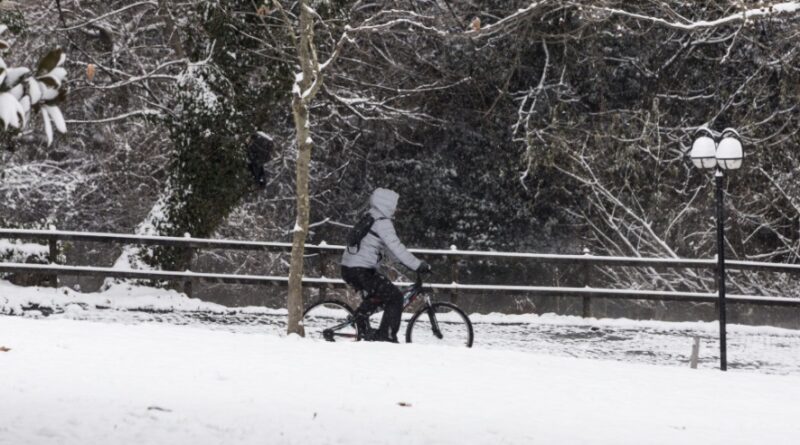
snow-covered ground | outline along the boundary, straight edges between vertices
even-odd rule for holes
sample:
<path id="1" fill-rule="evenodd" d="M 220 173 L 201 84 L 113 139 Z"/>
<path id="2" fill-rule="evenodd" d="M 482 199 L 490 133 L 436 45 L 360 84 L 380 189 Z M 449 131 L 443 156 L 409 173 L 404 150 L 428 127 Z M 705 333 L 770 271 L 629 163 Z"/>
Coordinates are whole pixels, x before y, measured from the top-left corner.
<path id="1" fill-rule="evenodd" d="M 682 367 L 688 367 L 694 336 L 701 338 L 699 368 L 713 368 L 719 365 L 718 326 L 717 322 L 691 322 L 683 323 L 613 319 L 586 319 L 551 314 L 531 315 L 470 314 L 475 330 L 475 348 L 506 349 L 560 356 L 601 359 Z M 102 293 L 79 293 L 68 289 L 17 287 L 0 280 L 0 314 L 11 314 L 34 318 L 41 317 L 123 323 L 160 323 L 201 326 L 210 329 L 241 333 L 268 333 L 281 336 L 285 331 L 286 311 L 258 307 L 232 308 L 188 298 L 178 292 L 122 284 L 114 285 Z M 800 331 L 768 327 L 728 325 L 728 366 L 733 371 L 745 370 L 763 373 L 800 375 Z"/>
<path id="2" fill-rule="evenodd" d="M 687 356 L 691 343 L 686 334 L 714 335 L 714 324 L 636 322 L 628 320 L 582 320 L 567 317 L 476 315 L 476 346 L 472 349 L 411 344 L 329 343 L 281 335 L 283 313 L 255 308 L 236 311 L 186 298 L 177 293 L 121 285 L 101 294 L 82 295 L 66 290 L 19 288 L 0 281 L 0 311 L 23 316 L 0 316 L 0 352 L 0 382 L 0 444 L 248 444 L 455 443 L 486 444 L 575 443 L 794 444 L 800 436 L 800 374 L 797 370 L 797 349 L 787 350 L 781 366 L 774 364 L 772 370 L 793 376 L 737 369 L 722 374 L 710 362 L 693 371 L 682 363 L 683 357 L 665 358 L 674 345 L 663 337 L 677 336 Z M 766 349 L 776 349 L 776 343 L 798 344 L 799 332 L 779 329 L 731 326 L 734 337 L 769 338 Z M 614 351 L 634 347 L 650 354 L 618 355 Z M 669 366 L 625 362 L 642 358 Z M 739 352 L 756 355 L 757 343 Z M 41 310 L 22 309 L 36 303 Z M 558 337 L 567 344 L 557 349 Z M 129 311 L 147 307 L 153 312 Z M 566 357 L 571 354 L 598 359 Z"/>
<path id="3" fill-rule="evenodd" d="M 0 343 L 11 351 L 0 353 L 0 444 L 292 444 L 413 443 L 528 444 L 532 443 L 655 444 L 794 444 L 799 436 L 800 377 L 712 371 L 550 356 L 519 351 L 362 343 L 327 343 L 263 333 L 237 333 L 165 324 L 124 324 L 56 319 L 0 318 Z"/>

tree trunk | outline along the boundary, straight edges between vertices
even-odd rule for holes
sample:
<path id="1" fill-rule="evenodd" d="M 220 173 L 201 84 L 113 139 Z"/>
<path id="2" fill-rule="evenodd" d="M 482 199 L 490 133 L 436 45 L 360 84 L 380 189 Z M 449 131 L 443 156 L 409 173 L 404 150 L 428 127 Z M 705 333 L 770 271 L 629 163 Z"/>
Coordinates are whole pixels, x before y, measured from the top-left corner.
<path id="1" fill-rule="evenodd" d="M 308 108 L 299 97 L 295 97 L 292 102 L 297 134 L 298 153 L 296 162 L 296 189 L 297 217 L 294 230 L 290 263 L 289 286 L 287 299 L 288 319 L 287 334 L 295 333 L 304 336 L 304 330 L 301 322 L 303 310 L 302 282 L 304 263 L 304 247 L 308 230 L 310 209 L 309 202 L 309 169 L 312 147 L 309 136 L 308 119 Z"/>
<path id="2" fill-rule="evenodd" d="M 313 70 L 317 67 L 314 59 L 312 18 L 304 0 L 300 4 L 300 12 L 298 57 L 302 70 L 302 77 L 296 81 L 292 96 L 292 105 L 298 151 L 296 167 L 296 181 L 297 215 L 293 236 L 288 287 L 287 306 L 288 313 L 287 330 L 288 335 L 293 333 L 304 336 L 304 329 L 302 325 L 303 303 L 302 284 L 304 261 L 304 248 L 308 230 L 310 212 L 309 201 L 309 172 L 312 144 L 310 136 L 310 120 L 308 102 L 313 96 L 309 89 L 314 74 Z"/>

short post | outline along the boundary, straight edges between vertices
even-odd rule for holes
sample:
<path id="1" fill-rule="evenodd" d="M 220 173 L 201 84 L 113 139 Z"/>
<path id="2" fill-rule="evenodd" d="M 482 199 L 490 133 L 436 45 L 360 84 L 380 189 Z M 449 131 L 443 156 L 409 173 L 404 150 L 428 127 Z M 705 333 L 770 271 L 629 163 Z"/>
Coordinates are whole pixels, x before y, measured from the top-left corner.
<path id="1" fill-rule="evenodd" d="M 58 246 L 57 239 L 52 238 L 48 241 L 49 247 L 49 255 L 48 259 L 50 264 L 54 265 L 58 264 Z M 58 274 L 51 274 L 50 283 L 51 287 L 58 288 Z M 51 226 L 51 230 L 55 230 L 55 228 Z"/>
<path id="2" fill-rule="evenodd" d="M 588 261 L 584 261 L 582 268 L 583 268 L 584 287 L 587 289 L 591 287 L 592 279 L 591 280 L 592 267 Z M 582 318 L 590 318 L 592 314 L 591 313 L 591 297 L 587 295 L 582 297 Z M 586 256 L 590 255 L 590 250 L 584 246 L 583 255 Z"/>
<path id="3" fill-rule="evenodd" d="M 694 336 L 693 341 L 692 350 L 690 360 L 690 367 L 696 370 L 698 361 L 699 353 L 699 344 L 700 340 L 699 336 Z"/>
<path id="4" fill-rule="evenodd" d="M 454 285 L 458 284 L 459 276 L 458 257 L 455 255 L 450 255 L 450 273 L 451 281 Z M 455 304 L 458 299 L 458 290 L 454 287 L 450 293 L 450 302 Z M 451 245 L 449 250 L 456 251 L 457 249 L 456 245 Z"/>

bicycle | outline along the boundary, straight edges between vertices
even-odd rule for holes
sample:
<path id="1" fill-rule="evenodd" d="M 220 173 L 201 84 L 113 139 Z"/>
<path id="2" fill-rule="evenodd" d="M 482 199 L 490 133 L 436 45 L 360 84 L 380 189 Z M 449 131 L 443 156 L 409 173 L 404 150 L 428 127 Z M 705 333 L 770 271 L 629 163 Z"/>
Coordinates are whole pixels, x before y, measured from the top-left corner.
<path id="1" fill-rule="evenodd" d="M 424 304 L 412 315 L 407 324 L 405 340 L 409 343 L 464 345 L 471 348 L 474 339 L 472 323 L 467 315 L 457 305 L 446 302 L 431 302 L 431 297 L 423 293 L 423 286 L 421 274 L 417 273 L 416 281 L 404 291 L 403 312 L 422 296 Z M 315 303 L 304 311 L 303 322 L 306 336 L 310 338 L 319 338 L 329 341 L 359 341 L 369 337 L 374 332 L 368 318 L 379 312 L 379 308 L 367 315 L 366 332 L 359 332 L 355 312 L 347 303 L 339 300 L 329 299 Z M 362 297 L 370 297 L 362 293 Z"/>

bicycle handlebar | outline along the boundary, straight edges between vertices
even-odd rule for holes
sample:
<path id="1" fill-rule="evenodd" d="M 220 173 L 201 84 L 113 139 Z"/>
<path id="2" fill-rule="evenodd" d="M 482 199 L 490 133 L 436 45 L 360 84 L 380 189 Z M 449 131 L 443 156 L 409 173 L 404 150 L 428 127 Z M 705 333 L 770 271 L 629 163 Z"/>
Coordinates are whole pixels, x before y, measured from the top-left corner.
<path id="1" fill-rule="evenodd" d="M 422 277 L 423 275 L 423 273 L 419 272 L 416 272 L 416 279 L 414 285 L 417 288 L 421 288 L 423 283 Z M 424 274 L 428 274 L 429 276 L 431 273 L 432 272 L 428 272 Z"/>

